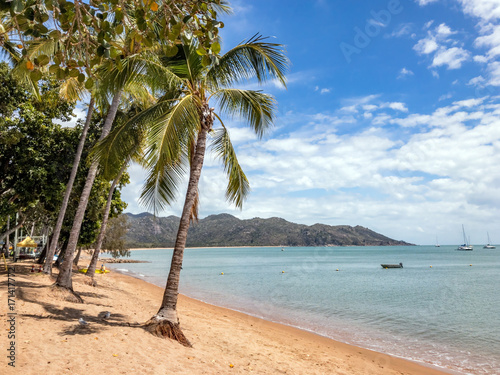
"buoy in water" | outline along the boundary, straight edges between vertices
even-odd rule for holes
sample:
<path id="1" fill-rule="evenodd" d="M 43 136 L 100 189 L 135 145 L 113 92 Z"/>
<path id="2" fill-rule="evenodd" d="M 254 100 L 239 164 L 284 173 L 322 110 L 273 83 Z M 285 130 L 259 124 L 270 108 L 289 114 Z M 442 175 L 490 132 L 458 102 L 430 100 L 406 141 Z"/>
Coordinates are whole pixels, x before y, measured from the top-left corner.
<path id="1" fill-rule="evenodd" d="M 337 271 L 339 271 L 338 267 L 336 270 Z"/>
<path id="2" fill-rule="evenodd" d="M 222 273 L 221 271 L 220 275 L 224 275 L 223 271 Z"/>
<path id="3" fill-rule="evenodd" d="M 432 265 L 429 267 L 432 268 Z"/>
<path id="4" fill-rule="evenodd" d="M 285 271 L 282 271 L 282 273 L 285 273 Z"/>

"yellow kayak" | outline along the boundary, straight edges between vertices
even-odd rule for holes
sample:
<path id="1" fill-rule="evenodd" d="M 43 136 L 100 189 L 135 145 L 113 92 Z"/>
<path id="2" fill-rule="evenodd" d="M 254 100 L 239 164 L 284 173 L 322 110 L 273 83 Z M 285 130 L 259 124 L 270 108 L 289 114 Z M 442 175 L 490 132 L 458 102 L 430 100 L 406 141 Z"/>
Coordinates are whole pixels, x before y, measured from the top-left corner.
<path id="1" fill-rule="evenodd" d="M 96 269 L 95 272 L 96 273 L 102 274 L 104 273 L 108 273 L 111 271 L 107 270 L 104 270 L 104 271 L 100 269 Z M 78 270 L 80 271 L 78 272 L 85 273 L 87 272 L 87 268 L 83 268 Z"/>

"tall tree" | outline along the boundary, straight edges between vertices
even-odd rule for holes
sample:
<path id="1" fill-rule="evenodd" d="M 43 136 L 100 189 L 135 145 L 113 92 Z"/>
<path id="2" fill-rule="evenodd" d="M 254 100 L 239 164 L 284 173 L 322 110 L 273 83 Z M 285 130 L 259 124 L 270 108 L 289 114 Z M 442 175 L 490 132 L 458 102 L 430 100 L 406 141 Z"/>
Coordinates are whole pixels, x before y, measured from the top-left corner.
<path id="1" fill-rule="evenodd" d="M 274 98 L 259 91 L 230 88 L 244 80 L 255 79 L 260 82 L 275 78 L 285 85 L 285 73 L 288 63 L 281 45 L 266 42 L 264 37 L 256 36 L 230 50 L 219 59 L 213 60 L 207 57 L 207 51 L 197 43 L 185 43 L 176 57 L 164 56 L 163 61 L 172 76 L 168 74 L 162 100 L 156 105 L 138 115 L 121 128 L 115 130 L 99 147 L 103 149 L 108 148 L 111 153 L 126 152 L 128 148 L 124 141 L 127 130 L 147 129 L 145 153 L 148 176 L 141 196 L 142 202 L 156 212 L 174 199 L 179 180 L 185 171 L 189 170 L 189 180 L 166 286 L 161 305 L 158 311 L 145 325 L 150 332 L 156 335 L 175 339 L 185 345 L 191 345 L 180 328 L 177 310 L 179 283 L 185 245 L 190 221 L 197 217 L 198 186 L 205 155 L 207 135 L 211 133 L 214 152 L 222 161 L 229 181 L 226 191 L 226 198 L 241 208 L 243 201 L 249 190 L 249 183 L 239 164 L 226 127 L 221 118 L 225 115 L 241 117 L 261 137 L 273 123 L 275 104 Z M 212 101 L 217 105 L 218 113 L 210 105 Z M 213 128 L 215 122 L 220 123 L 220 129 Z"/>

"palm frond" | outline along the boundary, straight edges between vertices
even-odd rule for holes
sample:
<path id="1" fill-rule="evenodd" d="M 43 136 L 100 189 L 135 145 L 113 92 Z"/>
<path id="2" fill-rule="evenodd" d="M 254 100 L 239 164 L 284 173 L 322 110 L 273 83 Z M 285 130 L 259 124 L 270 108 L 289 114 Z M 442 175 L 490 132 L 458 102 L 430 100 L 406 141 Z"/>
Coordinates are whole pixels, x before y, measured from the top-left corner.
<path id="1" fill-rule="evenodd" d="M 77 101 L 82 100 L 86 92 L 84 85 L 78 81 L 77 77 L 70 77 L 61 83 L 59 93 L 62 98 L 69 101 Z"/>
<path id="2" fill-rule="evenodd" d="M 168 67 L 178 75 L 192 82 L 200 81 L 202 77 L 203 72 L 206 70 L 202 63 L 202 57 L 196 52 L 196 48 L 199 46 L 195 43 L 191 43 L 187 44 L 183 44 L 181 56 L 182 60 L 178 61 L 172 60 Z"/>
<path id="3" fill-rule="evenodd" d="M 229 15 L 233 14 L 233 12 L 229 2 L 223 0 L 219 3 L 221 4 L 211 3 L 209 3 L 209 7 L 215 11 L 217 13 L 219 13 Z"/>
<path id="4" fill-rule="evenodd" d="M 151 93 L 148 87 L 139 82 L 132 82 L 127 86 L 126 91 L 130 97 L 129 102 L 135 103 L 139 103 L 144 108 L 148 108 L 156 103 L 156 99 Z"/>
<path id="5" fill-rule="evenodd" d="M 234 204 L 241 209 L 244 200 L 250 191 L 250 186 L 248 180 L 241 167 L 236 156 L 236 154 L 230 140 L 229 135 L 225 127 L 215 130 L 215 134 L 212 146 L 217 156 L 223 161 L 224 169 L 228 178 L 228 185 L 226 191 L 226 199 Z"/>
<path id="6" fill-rule="evenodd" d="M 244 80 L 255 78 L 261 83 L 271 79 L 276 79 L 286 87 L 286 79 L 285 75 L 289 65 L 289 61 L 284 54 L 284 47 L 280 44 L 265 42 L 266 39 L 257 33 L 247 41 L 235 47 L 226 53 L 219 59 L 218 63 L 211 66 L 207 74 L 207 83 L 215 89 L 222 87 L 228 87 Z"/>
<path id="7" fill-rule="evenodd" d="M 148 158 L 149 160 L 149 154 L 160 161 L 164 160 L 169 163 L 177 160 L 192 138 L 199 128 L 199 119 L 197 109 L 196 99 L 191 95 L 186 95 L 173 105 L 169 111 L 160 116 L 156 116 L 154 120 L 149 125 L 149 133 L 148 146 L 149 144 Z"/>
<path id="8" fill-rule="evenodd" d="M 46 38 L 44 39 L 40 39 L 29 41 L 27 42 L 28 46 L 27 51 L 27 55 L 31 60 L 38 56 L 43 55 L 52 56 L 59 50 L 60 46 L 60 42 L 57 41 L 51 38 Z"/>
<path id="9" fill-rule="evenodd" d="M 193 96 L 187 95 L 174 104 L 168 112 L 158 116 L 154 116 L 154 120 L 148 124 L 149 134 L 146 142 L 145 158 L 148 171 L 148 177 L 140 198 L 141 203 L 156 211 L 173 202 L 181 176 L 186 173 L 189 162 L 187 147 L 191 142 L 200 126 L 196 100 Z"/>
<path id="10" fill-rule="evenodd" d="M 116 121 L 118 124 L 112 130 L 109 135 L 96 145 L 92 152 L 92 158 L 99 161 L 104 174 L 108 175 L 112 171 L 117 169 L 117 165 L 122 161 L 129 158 L 133 158 L 135 153 L 139 150 L 138 146 L 145 142 L 148 125 L 156 119 L 166 117 L 173 104 L 171 102 L 163 101 L 141 111 L 131 118 L 125 121 Z"/>
<path id="11" fill-rule="evenodd" d="M 276 103 L 274 99 L 271 95 L 265 94 L 259 91 L 236 89 L 221 89 L 211 96 L 218 101 L 221 111 L 231 117 L 237 116 L 248 122 L 250 126 L 260 138 L 264 135 L 267 129 L 269 129 L 273 122 Z"/>
<path id="12" fill-rule="evenodd" d="M 0 57 L 8 60 L 14 65 L 16 65 L 21 59 L 21 54 L 17 51 L 16 46 L 13 42 L 8 41 L 4 41 L 2 45 L 0 47 Z"/>
<path id="13" fill-rule="evenodd" d="M 139 203 L 147 208 L 147 210 L 152 210 L 156 214 L 174 201 L 176 197 L 178 187 L 182 178 L 186 172 L 186 158 L 182 158 L 173 164 L 152 162 L 146 164 L 147 172 L 147 177 L 139 199 Z"/>

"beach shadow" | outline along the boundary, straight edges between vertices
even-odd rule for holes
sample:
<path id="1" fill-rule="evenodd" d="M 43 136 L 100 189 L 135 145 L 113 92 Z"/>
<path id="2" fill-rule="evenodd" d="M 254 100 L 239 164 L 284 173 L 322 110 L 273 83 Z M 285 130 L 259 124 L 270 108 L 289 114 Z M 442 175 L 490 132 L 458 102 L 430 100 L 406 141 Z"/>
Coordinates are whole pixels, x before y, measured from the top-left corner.
<path id="1" fill-rule="evenodd" d="M 47 286 L 24 280 L 14 279 L 15 281 L 16 282 L 12 285 L 14 286 L 16 290 L 16 294 L 17 294 L 18 288 L 23 288 L 42 289 L 47 287 Z M 7 279 L 0 282 L 0 287 L 7 287 L 8 285 L 8 281 Z"/>
<path id="2" fill-rule="evenodd" d="M 60 336 L 68 336 L 83 335 L 96 334 L 100 332 L 102 330 L 101 327 L 97 327 L 89 324 L 90 325 L 85 326 L 79 325 L 78 322 L 76 326 L 66 328 L 62 331 L 57 334 Z"/>

